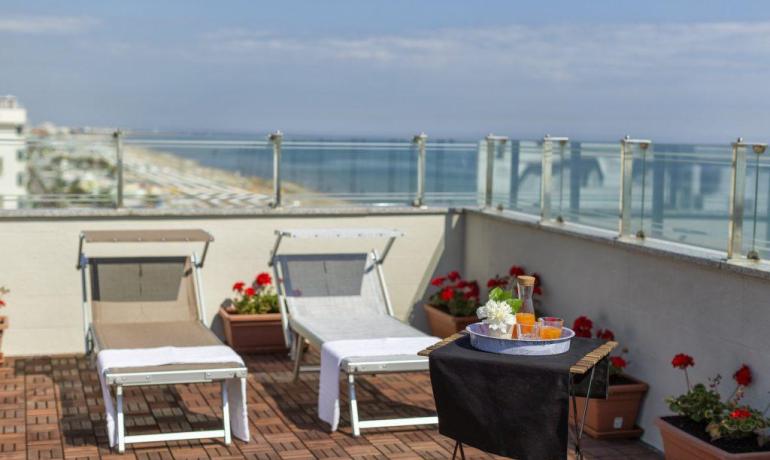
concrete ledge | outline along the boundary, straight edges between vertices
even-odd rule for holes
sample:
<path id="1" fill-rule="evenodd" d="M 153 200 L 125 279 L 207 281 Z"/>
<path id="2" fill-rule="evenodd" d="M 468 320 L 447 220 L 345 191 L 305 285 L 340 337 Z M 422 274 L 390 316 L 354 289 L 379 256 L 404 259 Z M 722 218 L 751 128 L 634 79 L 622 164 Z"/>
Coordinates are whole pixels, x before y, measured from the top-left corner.
<path id="1" fill-rule="evenodd" d="M 303 207 L 270 208 L 266 207 L 210 209 L 206 208 L 172 209 L 131 209 L 127 208 L 117 209 L 89 209 L 85 208 L 8 210 L 0 211 L 0 221 L 21 220 L 25 221 L 38 220 L 85 219 L 186 218 L 239 218 L 262 217 L 313 217 L 403 215 L 436 215 L 462 212 L 458 209 L 443 207 L 375 206 L 348 207 L 307 208 Z"/>
<path id="2" fill-rule="evenodd" d="M 674 260 L 696 264 L 743 275 L 770 280 L 770 264 L 766 262 L 757 262 L 744 259 L 733 261 L 727 261 L 725 252 L 719 251 L 650 238 L 640 240 L 634 237 L 619 238 L 617 232 L 573 223 L 541 223 L 538 216 L 512 211 L 502 211 L 478 208 L 474 209 L 466 208 L 465 212 L 482 216 L 496 220 L 510 222 L 549 232 L 567 235 L 604 244 L 608 244 L 628 251 L 669 258 Z"/>

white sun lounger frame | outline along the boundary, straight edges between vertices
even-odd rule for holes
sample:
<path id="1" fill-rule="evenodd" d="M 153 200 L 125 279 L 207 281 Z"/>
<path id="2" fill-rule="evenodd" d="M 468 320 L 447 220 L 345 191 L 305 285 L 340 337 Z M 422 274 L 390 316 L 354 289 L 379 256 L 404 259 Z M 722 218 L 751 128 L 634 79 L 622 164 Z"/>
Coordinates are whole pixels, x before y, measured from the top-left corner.
<path id="1" fill-rule="evenodd" d="M 393 229 L 371 228 L 326 228 L 322 229 L 295 229 L 275 230 L 276 240 L 270 255 L 269 264 L 272 268 L 276 284 L 284 336 L 286 343 L 294 362 L 294 381 L 298 378 L 300 372 L 311 372 L 319 370 L 319 366 L 303 366 L 301 362 L 303 355 L 305 341 L 309 335 L 291 327 L 289 320 L 290 314 L 288 310 L 280 264 L 275 263 L 281 243 L 285 239 L 388 239 L 381 254 L 375 249 L 371 249 L 370 256 L 375 263 L 377 277 L 379 281 L 388 315 L 394 316 L 391 300 L 389 296 L 382 265 L 397 238 L 404 236 L 403 232 Z M 428 358 L 415 355 L 392 355 L 379 357 L 347 358 L 341 364 L 340 369 L 346 376 L 352 432 L 354 436 L 360 436 L 361 429 L 438 424 L 438 416 L 415 417 L 368 420 L 360 420 L 356 395 L 355 378 L 359 375 L 429 371 Z"/>
<path id="2" fill-rule="evenodd" d="M 217 438 L 223 438 L 225 445 L 230 445 L 232 440 L 229 411 L 228 392 L 226 381 L 233 378 L 246 379 L 249 371 L 244 367 L 225 366 L 221 368 L 144 372 L 104 372 L 107 384 L 115 387 L 116 429 L 117 449 L 119 453 L 124 453 L 127 444 Z M 135 435 L 125 435 L 124 397 L 124 387 L 200 383 L 220 382 L 222 403 L 223 429 Z M 206 316 L 200 274 L 213 236 L 202 230 L 127 230 L 123 231 L 82 231 L 79 236 L 77 269 L 81 271 L 82 308 L 86 353 L 90 354 L 101 347 L 93 331 L 91 320 L 91 309 L 88 292 L 87 271 L 89 259 L 84 250 L 85 243 L 135 243 L 203 242 L 204 246 L 201 259 L 194 251 L 190 257 L 197 308 L 200 322 L 206 327 Z"/>

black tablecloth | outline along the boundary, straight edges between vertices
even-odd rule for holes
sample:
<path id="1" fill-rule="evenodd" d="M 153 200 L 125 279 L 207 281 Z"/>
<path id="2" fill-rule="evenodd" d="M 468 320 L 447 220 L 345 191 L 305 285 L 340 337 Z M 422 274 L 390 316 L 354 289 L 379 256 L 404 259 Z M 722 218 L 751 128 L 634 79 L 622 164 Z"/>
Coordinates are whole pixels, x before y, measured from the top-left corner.
<path id="1" fill-rule="evenodd" d="M 430 355 L 430 374 L 439 420 L 439 433 L 490 453 L 525 460 L 567 459 L 568 440 L 569 394 L 572 383 L 577 396 L 586 396 L 589 373 L 582 376 L 574 375 L 570 378 L 569 368 L 605 341 L 596 339 L 573 338 L 569 352 L 551 356 L 517 356 L 488 353 L 473 349 L 467 336 L 432 351 Z M 593 398 L 606 398 L 608 383 L 608 361 L 605 357 L 597 366 L 591 393 Z"/>

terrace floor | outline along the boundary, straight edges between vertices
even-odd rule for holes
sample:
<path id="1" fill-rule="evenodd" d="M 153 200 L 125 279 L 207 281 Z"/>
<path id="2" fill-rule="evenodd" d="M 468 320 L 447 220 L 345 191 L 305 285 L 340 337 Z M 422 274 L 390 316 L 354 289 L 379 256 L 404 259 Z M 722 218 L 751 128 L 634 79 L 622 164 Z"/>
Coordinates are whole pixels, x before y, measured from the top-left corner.
<path id="1" fill-rule="evenodd" d="M 90 360 L 80 356 L 46 357 L 7 359 L 4 367 L 0 369 L 0 460 L 96 459 L 179 460 L 227 458 L 266 459 L 450 459 L 453 441 L 440 435 L 434 428 L 368 431 L 358 439 L 351 436 L 345 408 L 340 431 L 330 435 L 316 417 L 317 374 L 304 374 L 299 382 L 291 384 L 289 360 L 283 355 L 249 355 L 246 359 L 250 369 L 248 401 L 252 441 L 246 444 L 236 440 L 229 447 L 216 440 L 171 442 L 133 448 L 128 445 L 126 455 L 114 454 L 108 447 L 104 426 L 101 394 L 96 373 Z M 217 385 L 179 385 L 141 389 L 129 389 L 126 396 L 128 432 L 204 429 L 218 425 L 219 389 Z M 433 406 L 428 375 L 422 374 L 383 375 L 360 379 L 359 394 L 362 418 L 423 414 Z M 658 459 L 660 455 L 637 441 L 597 441 L 586 439 L 587 459 Z M 466 448 L 466 458 L 495 458 L 479 451 Z"/>

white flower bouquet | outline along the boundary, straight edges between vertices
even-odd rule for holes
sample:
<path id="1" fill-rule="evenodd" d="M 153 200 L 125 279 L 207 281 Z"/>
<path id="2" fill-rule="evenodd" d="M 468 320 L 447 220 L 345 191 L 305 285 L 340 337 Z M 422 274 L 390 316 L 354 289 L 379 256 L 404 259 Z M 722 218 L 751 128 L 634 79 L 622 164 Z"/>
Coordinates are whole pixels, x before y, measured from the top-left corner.
<path id="1" fill-rule="evenodd" d="M 477 315 L 488 327 L 490 335 L 497 337 L 511 337 L 512 328 L 516 323 L 516 319 L 515 315 L 521 307 L 522 301 L 513 297 L 511 293 L 496 287 L 489 294 L 489 299 L 486 304 L 476 310 Z"/>

